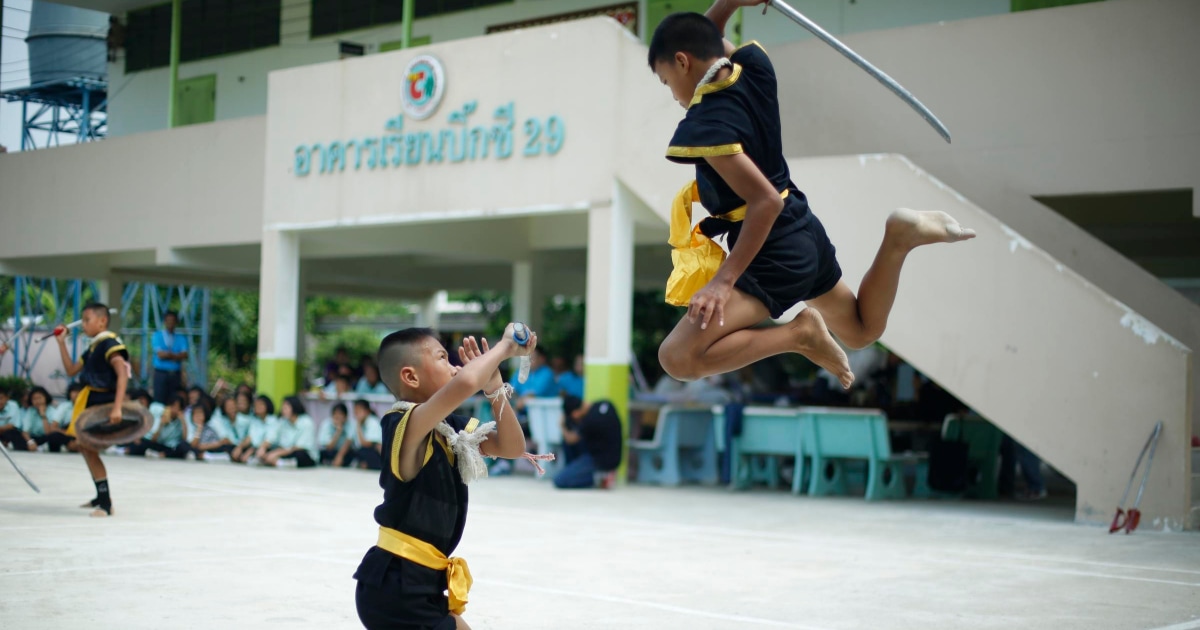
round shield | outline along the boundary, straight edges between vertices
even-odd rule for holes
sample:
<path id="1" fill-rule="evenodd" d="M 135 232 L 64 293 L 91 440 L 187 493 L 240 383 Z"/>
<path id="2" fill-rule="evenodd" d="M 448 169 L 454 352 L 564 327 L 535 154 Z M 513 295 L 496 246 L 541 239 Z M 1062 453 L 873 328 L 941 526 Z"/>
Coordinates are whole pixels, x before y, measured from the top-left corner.
<path id="1" fill-rule="evenodd" d="M 75 423 L 76 437 L 82 445 L 97 450 L 103 450 L 111 446 L 125 444 L 134 441 L 148 433 L 153 425 L 153 418 L 148 409 L 135 402 L 126 401 L 121 407 L 122 417 L 120 423 L 112 423 L 109 416 L 113 407 L 112 403 L 104 404 L 88 408 L 81 413 Z"/>

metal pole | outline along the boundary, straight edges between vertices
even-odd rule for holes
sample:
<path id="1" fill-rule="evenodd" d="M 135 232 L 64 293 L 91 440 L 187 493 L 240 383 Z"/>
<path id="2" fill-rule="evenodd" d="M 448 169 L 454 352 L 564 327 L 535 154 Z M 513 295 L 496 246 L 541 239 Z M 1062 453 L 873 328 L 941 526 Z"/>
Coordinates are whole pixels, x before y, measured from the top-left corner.
<path id="1" fill-rule="evenodd" d="M 81 292 L 82 282 L 79 280 L 74 280 L 72 289 L 74 296 L 74 316 L 72 321 L 76 321 L 81 319 L 82 310 L 81 297 Z M 78 340 L 80 332 L 80 328 L 75 328 L 72 333 L 72 359 L 77 359 L 78 355 Z"/>
<path id="2" fill-rule="evenodd" d="M 151 284 L 143 282 L 141 287 L 143 298 L 143 305 L 141 331 L 142 347 L 141 369 L 143 381 L 145 380 L 149 371 L 148 364 L 150 354 L 151 338 L 147 333 L 149 313 L 150 313 L 150 296 Z"/>
<path id="3" fill-rule="evenodd" d="M 82 117 L 79 123 L 79 128 L 77 132 L 77 143 L 89 141 L 91 135 L 90 122 L 90 90 L 85 87 L 82 92 L 82 104 L 83 108 Z"/>
<path id="4" fill-rule="evenodd" d="M 402 32 L 401 47 L 406 50 L 411 46 L 412 36 L 412 25 L 414 17 L 415 0 L 403 0 L 402 15 Z"/>
<path id="5" fill-rule="evenodd" d="M 205 287 L 203 294 L 202 312 L 200 325 L 201 331 L 201 338 L 199 355 L 197 358 L 198 370 L 198 379 L 204 388 L 208 388 L 207 372 L 208 366 L 209 335 L 210 331 L 209 325 L 211 313 L 211 290 Z"/>
<path id="6" fill-rule="evenodd" d="M 181 12 L 182 0 L 172 0 L 172 11 L 169 72 L 168 128 L 173 128 L 176 124 L 177 96 L 181 30 Z"/>
<path id="7" fill-rule="evenodd" d="M 27 111 L 28 107 L 28 100 L 24 99 L 22 101 L 22 128 L 21 151 L 27 150 L 31 140 L 28 127 L 29 123 Z"/>
<path id="8" fill-rule="evenodd" d="M 21 309 L 22 277 L 17 275 L 14 279 L 14 330 L 19 330 L 21 319 L 20 315 Z M 11 350 L 13 355 L 13 376 L 20 376 L 19 372 L 20 356 L 20 346 L 19 339 L 14 338 Z"/>

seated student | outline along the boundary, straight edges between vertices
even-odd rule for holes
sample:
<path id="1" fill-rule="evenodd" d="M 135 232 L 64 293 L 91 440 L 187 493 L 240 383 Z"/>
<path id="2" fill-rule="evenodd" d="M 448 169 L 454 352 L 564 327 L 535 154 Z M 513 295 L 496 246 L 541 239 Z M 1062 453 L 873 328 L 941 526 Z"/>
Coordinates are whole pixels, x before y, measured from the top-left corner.
<path id="1" fill-rule="evenodd" d="M 353 450 L 346 456 L 361 469 L 378 470 L 382 469 L 381 444 L 383 433 L 381 421 L 373 413 L 369 404 L 366 400 L 360 399 L 354 402 L 353 409 L 355 420 L 351 429 L 351 442 L 342 448 Z"/>
<path id="2" fill-rule="evenodd" d="M 85 387 L 79 382 L 73 382 L 68 386 L 67 393 L 67 400 L 54 405 L 50 413 L 53 420 L 57 422 L 64 431 L 69 427 L 74 411 L 74 406 L 77 399 Z M 72 437 L 66 445 L 67 450 L 73 452 L 78 452 L 78 442 Z"/>
<path id="3" fill-rule="evenodd" d="M 22 451 L 36 449 L 36 444 L 23 429 L 23 412 L 18 403 L 11 398 L 11 393 L 5 389 L 0 389 L 0 442 L 6 443 L 12 450 L 18 450 Z"/>
<path id="4" fill-rule="evenodd" d="M 362 367 L 363 375 L 358 381 L 354 389 L 354 393 L 361 394 L 389 395 L 386 385 L 381 380 L 378 368 L 373 361 L 364 361 Z"/>
<path id="5" fill-rule="evenodd" d="M 316 438 L 316 430 L 313 420 L 306 413 L 306 408 L 297 396 L 288 396 L 281 405 L 280 410 L 281 419 L 278 426 L 276 440 L 260 459 L 265 466 L 276 466 L 286 460 L 294 460 L 296 466 L 302 468 L 315 467 L 319 457 Z"/>
<path id="6" fill-rule="evenodd" d="M 237 445 L 241 444 L 242 440 L 248 435 L 250 420 L 248 416 L 239 413 L 239 403 L 235 397 L 223 397 L 220 404 L 214 414 L 210 423 L 218 435 L 221 446 L 220 452 L 231 453 Z"/>
<path id="7" fill-rule="evenodd" d="M 584 368 L 583 355 L 577 355 L 574 360 L 573 366 L 573 370 L 566 370 L 558 374 L 556 378 L 556 384 L 562 396 L 582 399 L 584 394 L 584 381 L 582 376 Z"/>
<path id="8" fill-rule="evenodd" d="M 330 418 L 321 424 L 317 439 L 320 450 L 320 463 L 324 465 L 331 465 L 335 467 L 342 467 L 350 464 L 347 459 L 348 443 L 352 442 L 347 425 L 347 409 L 345 404 L 339 402 L 333 407 Z"/>
<path id="9" fill-rule="evenodd" d="M 345 374 L 338 374 L 331 383 L 327 385 L 321 391 L 319 396 L 323 399 L 342 399 L 348 397 L 354 393 L 352 376 Z"/>
<path id="10" fill-rule="evenodd" d="M 142 407 L 147 409 L 153 418 L 151 429 L 142 437 L 126 445 L 126 454 L 133 456 L 144 456 L 149 448 L 150 440 L 158 430 L 165 405 L 152 400 L 152 394 L 146 389 L 131 391 L 128 397 L 139 403 Z"/>
<path id="11" fill-rule="evenodd" d="M 23 429 L 33 438 L 37 445 L 47 444 L 50 451 L 56 453 L 61 452 L 62 447 L 68 445 L 73 439 L 65 433 L 65 427 L 58 421 L 49 391 L 42 387 L 34 387 L 29 394 L 30 404 L 29 408 L 25 410 L 23 421 Z"/>
<path id="12" fill-rule="evenodd" d="M 242 463 L 249 463 L 252 458 L 261 459 L 261 455 L 265 455 L 271 441 L 275 439 L 279 421 L 275 414 L 274 402 L 267 395 L 260 395 L 254 400 L 253 413 L 247 435 L 234 451 L 234 461 Z"/>
<path id="13" fill-rule="evenodd" d="M 189 443 L 190 439 L 189 430 L 191 423 L 186 421 L 185 414 L 188 399 L 186 394 L 179 392 L 169 398 L 169 403 L 164 409 L 157 429 L 145 443 L 147 448 L 168 458 L 177 459 L 185 459 L 190 452 Z"/>
<path id="14" fill-rule="evenodd" d="M 564 443 L 573 454 L 565 466 L 554 478 L 554 485 L 559 488 L 590 488 L 596 485 L 596 473 L 607 473 L 600 484 L 605 488 L 611 487 L 614 479 L 612 472 L 619 466 L 622 456 L 623 437 L 619 418 L 615 408 L 609 401 L 599 401 L 595 403 L 585 403 L 574 397 L 564 398 L 564 416 L 562 426 Z"/>
<path id="15" fill-rule="evenodd" d="M 191 408 L 191 420 L 187 447 L 197 460 L 205 460 L 208 455 L 216 453 L 227 453 L 232 450 L 232 446 L 223 439 L 214 424 L 209 419 L 213 409 L 203 400 Z"/>

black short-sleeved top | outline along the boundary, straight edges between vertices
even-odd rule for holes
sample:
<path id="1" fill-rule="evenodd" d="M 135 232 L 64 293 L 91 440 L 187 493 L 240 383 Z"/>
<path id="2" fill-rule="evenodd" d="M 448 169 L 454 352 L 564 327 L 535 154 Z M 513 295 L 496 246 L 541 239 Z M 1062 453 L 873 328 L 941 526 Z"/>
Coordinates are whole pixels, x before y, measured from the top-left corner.
<path id="1" fill-rule="evenodd" d="M 109 331 L 105 331 L 96 337 L 82 356 L 83 369 L 79 378 L 79 382 L 96 390 L 109 391 L 115 390 L 117 385 L 117 374 L 110 362 L 113 355 L 120 355 L 128 361 L 129 357 L 126 347 L 116 334 Z"/>
<path id="2" fill-rule="evenodd" d="M 593 404 L 583 418 L 578 428 L 587 451 L 593 458 L 597 469 L 601 471 L 615 470 L 621 461 L 623 438 L 619 415 L 610 401 L 604 400 Z"/>
<path id="3" fill-rule="evenodd" d="M 384 491 L 384 500 L 374 511 L 375 519 L 380 525 L 428 542 L 449 558 L 460 541 L 465 527 L 468 497 L 467 487 L 452 460 L 444 439 L 434 431 L 426 438 L 425 461 L 417 475 L 404 481 L 399 474 L 397 455 L 408 418 L 408 413 L 392 412 L 380 419 L 383 429 L 382 449 L 383 465 L 380 474 L 380 484 Z M 355 579 L 373 581 L 390 566 L 401 566 L 404 575 L 410 576 L 405 591 L 439 593 L 446 587 L 445 571 L 436 571 L 398 557 L 378 547 L 372 547 L 363 559 L 355 575 Z M 451 415 L 444 420 L 457 432 L 467 427 L 471 419 L 458 415 Z"/>
<path id="4" fill-rule="evenodd" d="M 808 221 L 809 211 L 801 193 L 790 180 L 790 173 L 783 155 L 777 83 L 774 67 L 764 49 L 755 41 L 736 49 L 730 58 L 734 65 L 729 77 L 700 87 L 693 99 L 685 117 L 678 125 L 667 152 L 667 159 L 679 163 L 694 164 L 701 203 L 711 216 L 725 214 L 746 204 L 703 158 L 744 153 L 754 162 L 779 193 L 789 190 L 784 209 L 774 226 L 799 228 Z"/>

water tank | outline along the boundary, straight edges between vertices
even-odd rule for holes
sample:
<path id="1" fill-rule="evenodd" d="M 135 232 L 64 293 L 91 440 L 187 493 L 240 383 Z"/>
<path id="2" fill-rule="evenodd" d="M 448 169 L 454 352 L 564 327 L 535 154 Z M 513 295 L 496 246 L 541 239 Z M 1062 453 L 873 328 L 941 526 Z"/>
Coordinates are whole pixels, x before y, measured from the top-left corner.
<path id="1" fill-rule="evenodd" d="M 27 39 L 30 73 L 30 84 L 34 86 L 58 82 L 77 77 L 102 80 L 106 78 L 107 48 L 106 41 L 109 25 L 109 15 L 104 13 L 35 0 L 32 5 L 29 30 Z"/>

